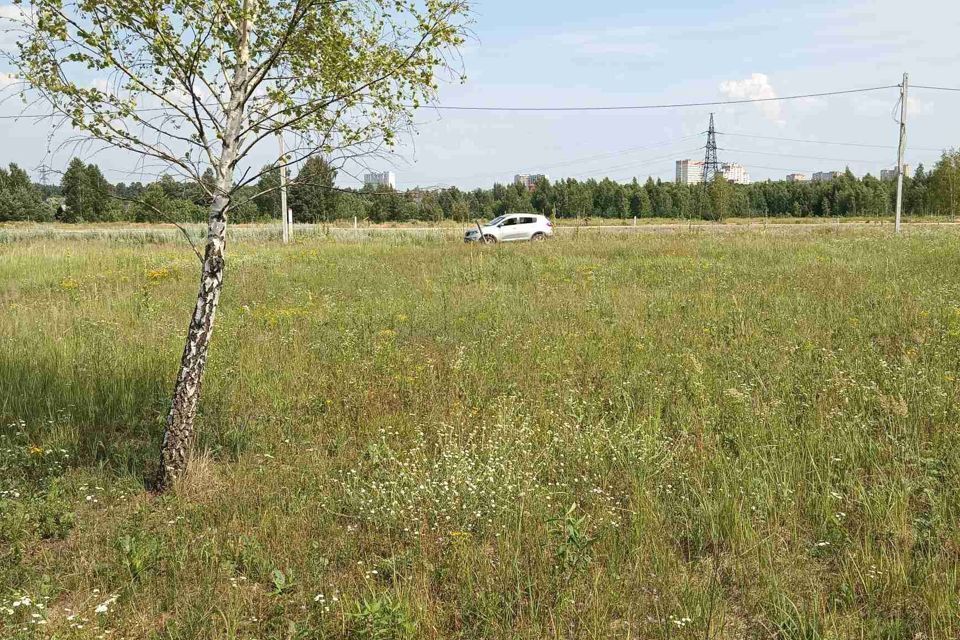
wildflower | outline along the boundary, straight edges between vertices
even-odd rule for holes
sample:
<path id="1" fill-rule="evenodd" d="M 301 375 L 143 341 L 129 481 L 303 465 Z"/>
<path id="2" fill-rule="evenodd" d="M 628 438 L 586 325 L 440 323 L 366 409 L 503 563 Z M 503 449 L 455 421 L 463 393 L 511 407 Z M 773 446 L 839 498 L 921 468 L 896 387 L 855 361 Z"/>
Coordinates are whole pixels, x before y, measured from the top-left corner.
<path id="1" fill-rule="evenodd" d="M 735 388 L 728 388 L 723 392 L 725 396 L 732 400 L 740 402 L 744 402 L 748 400 L 748 395 L 739 389 Z"/>
<path id="2" fill-rule="evenodd" d="M 108 612 L 110 605 L 114 604 L 117 600 L 119 596 L 116 593 L 106 600 L 98 605 L 95 609 L 95 613 L 100 614 L 104 614 Z"/>
<path id="3" fill-rule="evenodd" d="M 166 267 L 160 267 L 162 268 L 148 270 L 146 273 L 147 279 L 153 282 L 158 282 L 166 279 L 170 277 L 171 271 Z"/>
<path id="4" fill-rule="evenodd" d="M 692 619 L 688 617 L 678 618 L 672 615 L 671 614 L 670 620 L 677 628 L 682 628 L 691 623 Z"/>

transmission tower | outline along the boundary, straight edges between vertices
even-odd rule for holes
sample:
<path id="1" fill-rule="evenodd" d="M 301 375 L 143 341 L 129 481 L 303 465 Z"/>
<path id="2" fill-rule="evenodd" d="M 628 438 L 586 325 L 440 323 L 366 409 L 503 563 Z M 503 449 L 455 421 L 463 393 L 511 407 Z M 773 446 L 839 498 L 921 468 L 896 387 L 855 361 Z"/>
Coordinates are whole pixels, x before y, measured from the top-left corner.
<path id="1" fill-rule="evenodd" d="M 707 139 L 705 160 L 703 165 L 702 180 L 702 184 L 707 185 L 714 179 L 714 176 L 721 172 L 717 154 L 717 149 L 716 134 L 714 122 L 714 114 L 711 112 Z"/>

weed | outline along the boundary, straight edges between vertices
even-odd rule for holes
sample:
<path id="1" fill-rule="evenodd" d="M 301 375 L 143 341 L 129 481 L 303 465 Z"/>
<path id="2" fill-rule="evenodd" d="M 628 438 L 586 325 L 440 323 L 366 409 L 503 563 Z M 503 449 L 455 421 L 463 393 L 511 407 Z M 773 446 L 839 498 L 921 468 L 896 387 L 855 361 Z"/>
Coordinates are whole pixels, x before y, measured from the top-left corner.
<path id="1" fill-rule="evenodd" d="M 353 633 L 360 640 L 406 640 L 415 637 L 417 626 L 411 615 L 408 607 L 404 601 L 389 593 L 381 593 L 368 595 L 355 604 L 354 610 L 350 613 Z"/>
<path id="2" fill-rule="evenodd" d="M 279 596 L 293 590 L 296 584 L 292 572 L 288 570 L 286 573 L 278 569 L 273 569 L 270 574 L 273 594 Z"/>
<path id="3" fill-rule="evenodd" d="M 135 581 L 141 579 L 144 573 L 153 568 L 159 560 L 161 551 L 159 540 L 146 534 L 136 534 L 132 535 L 125 535 L 119 538 L 116 543 L 116 548 L 120 555 L 121 561 L 131 580 Z"/>
<path id="4" fill-rule="evenodd" d="M 588 567 L 592 559 L 590 553 L 596 539 L 588 533 L 590 524 L 588 515 L 577 515 L 578 505 L 572 504 L 562 516 L 549 521 L 555 546 L 554 555 L 557 565 L 568 575 L 578 572 Z"/>

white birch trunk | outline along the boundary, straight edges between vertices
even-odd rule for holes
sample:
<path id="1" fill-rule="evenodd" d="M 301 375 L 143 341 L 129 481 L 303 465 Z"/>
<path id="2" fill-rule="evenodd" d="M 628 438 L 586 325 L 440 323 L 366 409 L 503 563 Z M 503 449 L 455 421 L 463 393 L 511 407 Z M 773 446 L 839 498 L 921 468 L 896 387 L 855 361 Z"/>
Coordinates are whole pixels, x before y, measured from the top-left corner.
<path id="1" fill-rule="evenodd" d="M 222 151 L 215 170 L 217 178 L 216 189 L 208 220 L 208 230 L 198 296 L 191 320 L 164 432 L 161 450 L 161 463 L 156 482 L 156 490 L 163 491 L 168 490 L 185 471 L 195 436 L 194 423 L 224 274 L 227 215 L 233 184 L 234 169 L 241 142 L 240 137 L 249 78 L 249 36 L 252 26 L 249 14 L 250 1 L 244 1 L 245 18 L 242 23 L 238 47 L 237 63 L 231 87 L 231 97 L 225 113 L 226 120 L 222 138 Z"/>

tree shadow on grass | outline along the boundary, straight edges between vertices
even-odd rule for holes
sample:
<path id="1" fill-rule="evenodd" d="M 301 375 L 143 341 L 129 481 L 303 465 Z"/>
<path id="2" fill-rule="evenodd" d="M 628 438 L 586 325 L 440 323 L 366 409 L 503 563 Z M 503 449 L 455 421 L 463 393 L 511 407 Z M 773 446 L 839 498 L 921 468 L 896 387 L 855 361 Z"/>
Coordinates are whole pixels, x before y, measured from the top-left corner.
<path id="1" fill-rule="evenodd" d="M 0 418 L 6 426 L 18 421 L 32 440 L 43 446 L 67 449 L 72 459 L 71 466 L 92 466 L 119 474 L 129 474 L 146 478 L 150 472 L 149 459 L 155 458 L 161 432 L 163 399 L 167 391 L 166 371 L 156 363 L 144 362 L 126 363 L 121 367 L 116 363 L 80 361 L 74 362 L 43 355 L 27 360 L 22 353 L 0 354 L 0 378 L 9 388 L 0 402 Z"/>
<path id="2" fill-rule="evenodd" d="M 0 353 L 0 431 L 24 431 L 32 442 L 41 447 L 66 449 L 70 455 L 68 467 L 94 469 L 120 475 L 141 478 L 147 488 L 151 487 L 159 459 L 159 449 L 172 386 L 176 362 L 158 357 L 137 359 L 132 362 L 91 362 L 87 360 L 72 362 L 62 358 L 40 355 L 29 359 L 26 352 Z M 216 394 L 202 402 L 213 415 L 224 415 Z"/>

